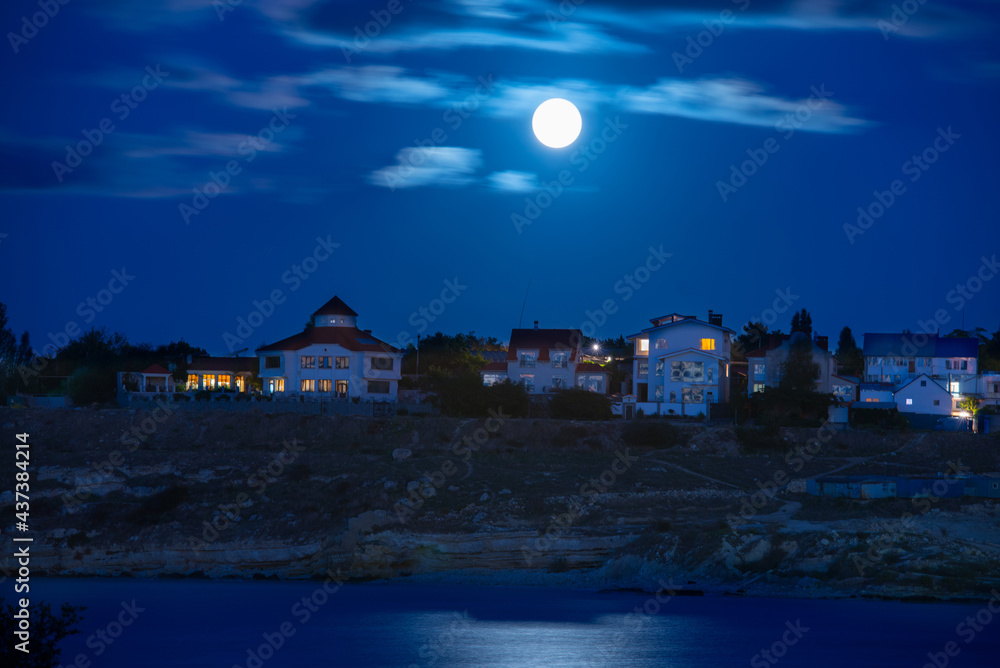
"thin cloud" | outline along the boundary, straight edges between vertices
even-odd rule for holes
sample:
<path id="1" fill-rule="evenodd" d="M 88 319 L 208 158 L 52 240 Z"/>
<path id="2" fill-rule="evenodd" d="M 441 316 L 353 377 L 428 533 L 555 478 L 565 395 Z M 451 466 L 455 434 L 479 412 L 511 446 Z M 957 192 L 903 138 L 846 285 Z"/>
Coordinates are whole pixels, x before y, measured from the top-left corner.
<path id="1" fill-rule="evenodd" d="M 518 193 L 529 193 L 539 189 L 539 184 L 537 175 L 533 173 L 524 172 L 513 170 L 495 172 L 489 175 L 486 180 L 487 186 L 493 189 L 507 192 Z"/>
<path id="2" fill-rule="evenodd" d="M 402 149 L 396 156 L 397 164 L 375 170 L 368 176 L 368 181 L 371 185 L 389 188 L 393 190 L 432 186 L 447 187 L 458 187 L 468 185 L 475 181 L 475 173 L 482 163 L 481 150 L 458 147 L 437 146 L 424 148 L 410 147 Z"/>
<path id="3" fill-rule="evenodd" d="M 850 116 L 843 105 L 832 101 L 835 91 L 815 87 L 811 97 L 800 99 L 788 99 L 765 94 L 764 89 L 756 83 L 738 79 L 711 79 L 697 80 L 661 79 L 650 87 L 638 89 L 632 88 L 623 89 L 618 96 L 620 104 L 630 111 L 755 126 L 774 126 L 791 116 L 796 121 L 795 128 L 804 131 L 830 133 L 851 132 L 871 124 L 868 121 Z"/>

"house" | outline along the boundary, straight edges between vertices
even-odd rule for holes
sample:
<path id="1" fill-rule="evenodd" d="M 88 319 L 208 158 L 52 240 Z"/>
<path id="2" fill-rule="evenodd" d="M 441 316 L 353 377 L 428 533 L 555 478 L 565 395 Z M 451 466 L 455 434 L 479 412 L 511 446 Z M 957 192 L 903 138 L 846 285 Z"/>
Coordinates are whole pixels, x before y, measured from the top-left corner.
<path id="1" fill-rule="evenodd" d="M 607 392 L 607 373 L 597 364 L 585 362 L 582 349 L 583 335 L 579 329 L 540 328 L 535 320 L 533 329 L 512 329 L 505 360 L 490 362 L 480 370 L 484 384 L 488 385 L 508 379 L 514 382 L 522 382 L 530 395 L 542 395 L 575 386 L 602 393 Z"/>
<path id="2" fill-rule="evenodd" d="M 722 325 L 722 315 L 709 311 L 707 322 L 693 316 L 674 313 L 650 319 L 652 326 L 627 337 L 634 345 L 633 374 L 633 392 L 637 400 L 637 408 L 647 413 L 689 415 L 708 414 L 710 404 L 728 402 L 732 331 Z"/>
<path id="3" fill-rule="evenodd" d="M 943 416 L 951 416 L 953 409 L 953 397 L 944 386 L 926 374 L 921 374 L 894 392 L 894 401 L 900 413 L 908 413 Z"/>
<path id="4" fill-rule="evenodd" d="M 772 338 L 767 348 L 746 353 L 748 369 L 747 396 L 762 392 L 768 387 L 778 387 L 784 375 L 785 365 L 791 352 L 793 344 L 809 336 L 805 333 L 798 332 L 791 334 Z M 820 373 L 815 388 L 817 392 L 836 395 L 841 401 L 851 401 L 855 400 L 857 383 L 848 378 L 837 376 L 838 362 L 836 358 L 828 349 L 828 338 L 824 336 L 814 336 L 810 342 L 813 362 L 819 367 Z"/>
<path id="5" fill-rule="evenodd" d="M 296 395 L 306 398 L 331 398 L 384 401 L 396 401 L 401 371 L 402 351 L 374 337 L 370 331 L 357 328 L 358 314 L 339 298 L 335 296 L 311 315 L 313 324 L 299 333 L 256 350 L 259 361 L 258 373 L 265 394 L 281 396 Z"/>
<path id="6" fill-rule="evenodd" d="M 175 388 L 172 372 L 158 364 L 153 364 L 137 374 L 138 380 L 139 391 L 144 392 L 162 393 L 173 392 Z"/>
<path id="7" fill-rule="evenodd" d="M 187 390 L 221 390 L 238 392 L 242 393 L 249 392 L 252 386 L 252 382 L 256 376 L 259 363 L 257 357 L 201 357 L 188 360 L 186 367 L 186 381 L 185 385 Z"/>
<path id="8" fill-rule="evenodd" d="M 922 374 L 943 382 L 949 392 L 957 393 L 961 391 L 961 385 L 977 377 L 978 341 L 975 337 L 941 337 L 933 335 L 905 333 L 893 334 L 865 333 L 863 351 L 865 367 L 865 381 L 891 383 L 898 388 Z"/>
<path id="9" fill-rule="evenodd" d="M 977 393 L 980 381 L 977 370 L 978 354 L 978 339 L 971 337 L 943 337 L 919 333 L 886 334 L 882 333 L 865 333 L 863 351 L 865 372 L 860 394 L 861 402 L 880 402 L 887 387 L 891 387 L 895 398 L 895 393 L 919 378 L 924 381 L 933 380 L 951 396 L 951 401 L 947 402 L 947 413 L 943 412 L 946 403 L 941 401 L 942 414 L 950 415 L 963 395 Z M 877 384 L 877 392 L 872 393 L 873 384 Z M 916 401 L 918 396 L 905 396 Z M 932 387 L 929 393 L 936 394 Z"/>

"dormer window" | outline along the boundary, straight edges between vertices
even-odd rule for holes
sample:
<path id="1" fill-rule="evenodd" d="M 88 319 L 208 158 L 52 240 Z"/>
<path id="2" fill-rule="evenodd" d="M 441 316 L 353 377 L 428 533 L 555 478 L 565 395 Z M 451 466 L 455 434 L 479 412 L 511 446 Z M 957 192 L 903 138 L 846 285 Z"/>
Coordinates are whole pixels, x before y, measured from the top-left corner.
<path id="1" fill-rule="evenodd" d="M 554 368 L 566 368 L 567 366 L 568 355 L 564 352 L 554 352 L 550 354 L 551 362 L 551 366 Z"/>
<path id="2" fill-rule="evenodd" d="M 520 362 L 520 367 L 525 368 L 534 368 L 536 365 L 537 357 L 537 353 L 533 352 L 521 352 L 519 356 Z"/>

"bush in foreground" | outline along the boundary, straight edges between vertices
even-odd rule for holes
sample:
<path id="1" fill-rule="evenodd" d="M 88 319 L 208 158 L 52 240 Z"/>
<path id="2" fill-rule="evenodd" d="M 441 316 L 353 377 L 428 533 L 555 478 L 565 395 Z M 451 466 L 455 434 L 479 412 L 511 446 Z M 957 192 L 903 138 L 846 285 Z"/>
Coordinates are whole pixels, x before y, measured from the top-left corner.
<path id="1" fill-rule="evenodd" d="M 573 388 L 557 391 L 550 402 L 551 417 L 558 419 L 587 420 L 608 420 L 612 418 L 610 399 L 605 395 L 578 388 Z"/>

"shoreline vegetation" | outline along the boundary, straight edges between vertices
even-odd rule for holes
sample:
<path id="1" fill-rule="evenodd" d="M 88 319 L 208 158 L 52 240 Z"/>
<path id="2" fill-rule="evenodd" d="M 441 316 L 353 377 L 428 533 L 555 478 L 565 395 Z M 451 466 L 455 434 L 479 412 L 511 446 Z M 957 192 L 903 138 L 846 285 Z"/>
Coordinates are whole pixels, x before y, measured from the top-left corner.
<path id="1" fill-rule="evenodd" d="M 862 429 L 839 430 L 820 440 L 814 427 L 750 430 L 646 418 L 632 423 L 500 418 L 490 420 L 401 416 L 373 418 L 215 412 L 171 414 L 136 448 L 129 438 L 133 427 L 149 417 L 142 410 L 90 409 L 63 411 L 0 409 L 0 433 L 30 432 L 32 440 L 33 574 L 45 577 L 103 577 L 304 580 L 334 573 L 348 582 L 549 586 L 582 589 L 701 595 L 965 602 L 986 599 L 1000 584 L 1000 502 L 982 497 L 854 500 L 805 495 L 805 479 L 824 474 L 934 474 L 956 463 L 976 474 L 1000 470 L 1000 439 L 995 435 Z M 4 472 L 0 512 L 11 510 L 12 473 Z"/>

